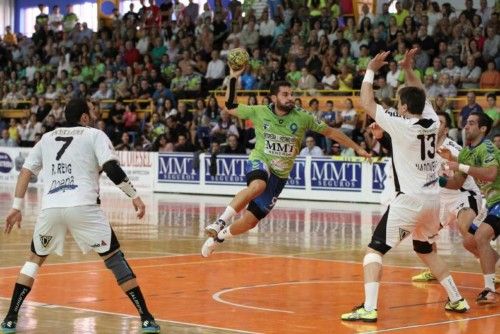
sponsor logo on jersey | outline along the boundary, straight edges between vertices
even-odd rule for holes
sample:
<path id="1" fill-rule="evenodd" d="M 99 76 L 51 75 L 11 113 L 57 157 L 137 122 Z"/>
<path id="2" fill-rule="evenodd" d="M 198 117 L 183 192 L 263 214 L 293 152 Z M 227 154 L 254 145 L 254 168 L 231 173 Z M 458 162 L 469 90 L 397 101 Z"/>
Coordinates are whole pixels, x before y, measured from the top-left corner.
<path id="1" fill-rule="evenodd" d="M 276 156 L 285 157 L 292 157 L 297 154 L 296 145 L 296 141 L 295 137 L 286 136 L 282 135 L 278 135 L 270 133 L 264 133 L 265 143 L 264 149 L 264 153 Z"/>
<path id="2" fill-rule="evenodd" d="M 52 239 L 53 238 L 52 236 L 44 235 L 39 235 L 40 241 L 43 247 L 46 248 Z"/>
<path id="3" fill-rule="evenodd" d="M 7 153 L 1 152 L 0 153 L 0 173 L 8 173 L 11 171 L 14 166 L 13 162 L 11 158 Z"/>
<path id="4" fill-rule="evenodd" d="M 400 228 L 399 229 L 399 235 L 400 241 L 406 238 L 411 232 L 407 230 Z"/>

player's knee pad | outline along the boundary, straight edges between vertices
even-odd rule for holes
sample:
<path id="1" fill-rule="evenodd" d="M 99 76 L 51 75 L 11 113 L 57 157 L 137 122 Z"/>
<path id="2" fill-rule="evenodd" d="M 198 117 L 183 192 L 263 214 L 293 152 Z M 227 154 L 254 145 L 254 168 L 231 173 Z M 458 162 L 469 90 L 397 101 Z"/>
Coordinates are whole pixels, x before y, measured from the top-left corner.
<path id="1" fill-rule="evenodd" d="M 30 277 L 34 279 L 36 278 L 39 269 L 39 265 L 36 263 L 27 261 L 22 268 L 21 267 L 20 273 Z"/>
<path id="2" fill-rule="evenodd" d="M 118 251 L 109 258 L 105 260 L 106 267 L 112 271 L 119 285 L 120 285 L 136 277 L 129 265 L 124 257 L 124 254 L 120 251 Z"/>
<path id="3" fill-rule="evenodd" d="M 415 252 L 421 254 L 428 254 L 432 253 L 433 249 L 432 244 L 431 244 L 428 242 L 421 241 L 417 240 L 413 240 L 413 247 Z"/>
<path id="4" fill-rule="evenodd" d="M 366 266 L 372 263 L 377 263 L 381 265 L 382 265 L 382 257 L 380 254 L 376 253 L 367 253 L 364 257 L 363 262 L 363 266 Z"/>
<path id="5" fill-rule="evenodd" d="M 374 237 L 372 237 L 372 239 L 368 247 L 384 255 L 389 251 L 392 247 L 386 244 L 385 242 L 378 239 Z"/>

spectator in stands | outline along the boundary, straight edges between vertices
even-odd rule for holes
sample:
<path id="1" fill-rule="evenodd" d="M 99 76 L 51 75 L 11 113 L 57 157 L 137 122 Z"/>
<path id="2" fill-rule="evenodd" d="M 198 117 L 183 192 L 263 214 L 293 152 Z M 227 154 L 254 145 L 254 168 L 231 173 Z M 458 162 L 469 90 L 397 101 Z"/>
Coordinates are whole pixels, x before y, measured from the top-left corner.
<path id="1" fill-rule="evenodd" d="M 456 97 L 457 93 L 457 90 L 455 86 L 451 82 L 449 74 L 445 73 L 441 73 L 440 78 L 440 84 L 438 90 L 438 94 L 440 94 L 447 98 L 454 97 Z"/>
<path id="2" fill-rule="evenodd" d="M 225 142 L 229 134 L 233 134 L 239 137 L 239 133 L 236 126 L 232 120 L 230 115 L 225 111 L 220 111 L 220 119 L 211 130 L 211 141 Z"/>
<path id="3" fill-rule="evenodd" d="M 207 80 L 209 90 L 213 90 L 217 88 L 222 85 L 223 80 L 225 76 L 225 64 L 219 57 L 219 53 L 217 50 L 213 50 L 211 54 L 212 60 L 208 64 L 208 68 L 205 76 Z"/>
<path id="4" fill-rule="evenodd" d="M 432 98 L 436 97 L 439 93 L 439 86 L 434 83 L 434 80 L 432 75 L 426 75 L 424 78 L 424 88 L 427 96 L 431 98 Z"/>
<path id="5" fill-rule="evenodd" d="M 13 140 L 16 144 L 18 144 L 20 140 L 20 137 L 18 129 L 18 124 L 16 119 L 15 118 L 11 118 L 9 124 L 8 132 L 9 134 L 9 138 Z"/>
<path id="6" fill-rule="evenodd" d="M 183 124 L 180 124 L 175 116 L 170 116 L 166 118 L 165 122 L 166 128 L 165 127 L 166 132 L 170 137 L 170 138 L 173 142 L 177 142 L 180 135 L 183 135 L 187 137 L 188 130 L 187 129 Z"/>
<path id="7" fill-rule="evenodd" d="M 73 12 L 73 6 L 71 5 L 67 5 L 67 11 L 63 18 L 62 23 L 63 29 L 65 33 L 68 33 L 72 31 L 75 27 L 78 22 L 78 18 L 76 14 L 74 13 Z"/>
<path id="8" fill-rule="evenodd" d="M 479 84 L 481 73 L 481 68 L 475 65 L 475 58 L 470 54 L 467 58 L 466 66 L 462 67 L 460 74 L 460 80 L 463 89 L 475 89 L 479 88 Z"/>
<path id="9" fill-rule="evenodd" d="M 354 131 L 357 125 L 358 117 L 357 111 L 354 108 L 352 100 L 353 99 L 347 98 L 344 103 L 346 109 L 341 112 L 340 122 L 341 122 L 340 130 L 345 134 L 350 137 L 352 137 Z"/>
<path id="10" fill-rule="evenodd" d="M 306 67 L 301 68 L 301 78 L 299 79 L 298 86 L 299 89 L 309 91 L 315 88 L 317 83 L 317 79 L 312 75 Z"/>
<path id="11" fill-rule="evenodd" d="M 174 145 L 174 151 L 177 152 L 193 152 L 195 151 L 195 147 L 193 145 L 190 141 L 188 141 L 186 134 L 179 134 L 177 138 L 177 142 Z"/>
<path id="12" fill-rule="evenodd" d="M 398 79 L 399 77 L 401 72 L 398 67 L 397 62 L 393 60 L 389 61 L 389 70 L 386 75 L 386 82 L 394 89 L 395 89 L 399 86 Z"/>
<path id="13" fill-rule="evenodd" d="M 353 88 L 353 76 L 348 67 L 346 64 L 344 64 L 340 66 L 340 74 L 337 76 L 339 84 L 339 91 L 351 91 Z"/>
<path id="14" fill-rule="evenodd" d="M 377 83 L 377 90 L 375 90 L 375 97 L 379 99 L 380 100 L 382 100 L 386 98 L 392 99 L 394 96 L 394 92 L 393 87 L 387 84 L 386 79 L 387 78 L 382 75 L 380 75 L 377 80 L 376 85 Z"/>
<path id="15" fill-rule="evenodd" d="M 1 147 L 16 147 L 18 146 L 16 142 L 9 136 L 9 131 L 8 129 L 4 129 L 1 131 L 0 146 Z"/>
<path id="16" fill-rule="evenodd" d="M 123 132 L 121 136 L 121 140 L 114 148 L 115 150 L 124 151 L 133 151 L 134 149 L 133 145 L 130 141 L 130 137 L 128 133 L 127 132 Z"/>
<path id="17" fill-rule="evenodd" d="M 56 124 L 60 126 L 61 125 L 65 123 L 65 119 L 64 110 L 59 99 L 54 99 L 52 105 L 49 115 L 51 115 L 54 117 Z"/>
<path id="18" fill-rule="evenodd" d="M 462 108 L 459 115 L 459 123 L 458 121 L 461 131 L 462 129 L 462 142 L 465 146 L 466 142 L 465 132 L 464 128 L 466 123 L 469 116 L 472 112 L 483 112 L 483 108 L 478 104 L 476 102 L 476 96 L 474 92 L 468 92 L 467 95 L 467 105 Z"/>
<path id="19" fill-rule="evenodd" d="M 106 83 L 102 82 L 99 85 L 99 89 L 91 96 L 91 100 L 95 102 L 98 102 L 102 100 L 108 100 L 113 98 L 113 94 L 112 90 L 107 87 Z"/>
<path id="20" fill-rule="evenodd" d="M 305 157 L 306 156 L 311 156 L 318 157 L 323 156 L 323 152 L 320 147 L 316 146 L 316 144 L 315 139 L 311 136 L 307 136 L 305 141 L 306 145 L 300 152 L 299 156 Z"/>
<path id="21" fill-rule="evenodd" d="M 245 154 L 246 152 L 244 147 L 239 143 L 238 136 L 237 136 L 233 134 L 228 134 L 226 144 L 223 148 L 222 153 L 225 154 Z"/>
<path id="22" fill-rule="evenodd" d="M 488 104 L 484 111 L 493 121 L 492 129 L 493 128 L 494 129 L 499 127 L 500 123 L 500 110 L 496 105 L 496 96 L 494 93 L 490 93 L 488 94 L 487 95 L 487 102 Z"/>
<path id="23" fill-rule="evenodd" d="M 334 142 L 332 146 L 332 150 L 330 154 L 330 155 L 335 156 L 341 156 L 342 150 L 340 144 Z"/>
<path id="24" fill-rule="evenodd" d="M 491 60 L 487 62 L 487 70 L 481 74 L 480 81 L 480 88 L 483 89 L 498 89 L 499 86 L 500 88 L 500 75 L 499 71 L 496 69 L 495 62 Z"/>
<path id="25" fill-rule="evenodd" d="M 5 29 L 5 34 L 3 38 L 3 42 L 7 45 L 5 46 L 12 46 L 17 45 L 17 38 L 15 34 L 11 32 L 13 31 L 12 30 L 10 26 L 6 26 Z"/>
<path id="26" fill-rule="evenodd" d="M 49 132 L 55 130 L 57 124 L 56 124 L 54 116 L 49 114 L 45 119 L 43 123 L 44 129 L 45 127 L 45 132 Z"/>

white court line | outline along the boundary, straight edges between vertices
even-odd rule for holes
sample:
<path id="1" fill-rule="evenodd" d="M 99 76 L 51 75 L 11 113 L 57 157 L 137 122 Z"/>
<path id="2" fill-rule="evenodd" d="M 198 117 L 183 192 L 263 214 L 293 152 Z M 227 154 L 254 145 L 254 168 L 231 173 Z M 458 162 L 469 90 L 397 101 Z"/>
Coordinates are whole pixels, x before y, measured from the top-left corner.
<path id="1" fill-rule="evenodd" d="M 254 253 L 249 252 L 229 251 L 224 251 L 216 253 L 219 254 L 223 253 L 228 254 L 239 254 L 253 256 L 260 256 L 264 258 L 274 257 L 279 258 L 306 260 L 325 262 L 331 262 L 342 263 L 355 264 L 362 265 L 362 262 L 343 260 L 325 259 L 304 257 L 304 255 L 312 254 L 325 253 L 331 253 L 331 251 L 306 252 L 287 255 L 273 255 Z M 389 264 L 384 264 L 383 267 L 390 267 L 412 269 L 421 269 L 425 267 L 419 266 L 405 266 Z M 451 272 L 468 274 L 477 275 L 483 275 L 480 273 L 470 272 L 464 271 L 450 270 Z"/>
<path id="2" fill-rule="evenodd" d="M 425 324 L 417 325 L 406 326 L 394 328 L 378 330 L 363 332 L 359 332 L 359 334 L 371 334 L 387 332 L 402 330 L 407 329 L 418 328 L 432 326 L 438 326 L 452 323 L 469 321 L 478 320 L 486 318 L 496 317 L 500 316 L 500 312 L 496 314 L 489 315 L 467 318 L 454 320 L 450 320 L 441 322 L 437 322 Z"/>
<path id="3" fill-rule="evenodd" d="M 212 295 L 212 298 L 218 302 L 241 308 L 255 309 L 256 310 L 273 312 L 294 314 L 296 312 L 279 309 L 265 308 L 230 302 L 222 299 L 221 296 L 224 294 L 231 292 L 249 289 L 258 288 L 288 285 L 322 284 L 360 284 L 364 281 L 337 281 L 329 280 L 327 281 L 303 281 L 285 282 L 277 283 L 263 284 L 248 286 L 239 287 L 228 289 L 222 290 Z M 393 282 L 383 281 L 379 284 L 400 285 L 412 285 L 412 282 Z M 481 290 L 481 288 L 472 287 L 464 286 L 456 286 L 463 289 Z"/>
<path id="4" fill-rule="evenodd" d="M 65 309 L 69 309 L 79 311 L 93 312 L 95 313 L 113 315 L 131 319 L 139 319 L 139 317 L 115 312 L 102 311 L 91 309 L 75 307 L 58 305 L 46 304 L 38 302 L 29 301 L 25 301 L 24 304 L 29 305 L 35 307 L 40 307 L 53 308 L 57 307 Z M 194 327 L 198 327 L 217 330 L 223 330 L 232 332 L 236 333 L 251 334 L 262 334 L 264 333 L 257 332 L 247 331 L 222 327 L 213 326 L 201 324 L 185 322 L 163 319 L 155 318 L 156 321 L 160 321 L 180 325 L 184 325 Z M 10 298 L 0 297 L 0 299 L 10 301 Z"/>

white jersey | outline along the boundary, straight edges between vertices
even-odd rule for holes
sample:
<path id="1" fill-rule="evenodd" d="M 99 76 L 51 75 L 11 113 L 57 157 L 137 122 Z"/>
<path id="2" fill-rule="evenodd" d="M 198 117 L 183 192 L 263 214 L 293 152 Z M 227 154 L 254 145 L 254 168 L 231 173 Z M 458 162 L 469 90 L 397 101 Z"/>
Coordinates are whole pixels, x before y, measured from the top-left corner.
<path id="1" fill-rule="evenodd" d="M 387 113 L 381 105 L 377 105 L 375 121 L 391 136 L 393 155 L 394 176 L 395 188 L 396 192 L 401 192 L 405 194 L 430 197 L 439 195 L 438 174 L 440 165 L 437 156 L 436 148 L 439 120 L 430 103 L 426 101 L 421 119 L 415 118 L 407 118 L 395 117 Z"/>
<path id="2" fill-rule="evenodd" d="M 481 194 L 480 190 L 474 180 L 471 176 L 467 176 L 467 177 L 461 189 L 457 190 L 449 189 L 442 187 L 440 195 L 444 198 L 449 199 L 453 197 L 459 197 L 462 192 L 467 191 L 471 191 L 477 195 Z M 441 147 L 447 148 L 453 156 L 457 157 L 462 147 L 452 140 L 447 137 L 442 144 Z M 441 165 L 446 161 L 437 154 L 437 157 Z"/>
<path id="3" fill-rule="evenodd" d="M 26 160 L 23 167 L 37 175 L 42 170 L 43 188 L 42 209 L 72 207 L 97 204 L 99 197 L 99 174 L 102 168 L 103 164 L 111 160 L 118 160 L 114 152 L 111 142 L 105 133 L 100 130 L 87 127 L 78 126 L 58 128 L 45 134 L 32 150 Z"/>

